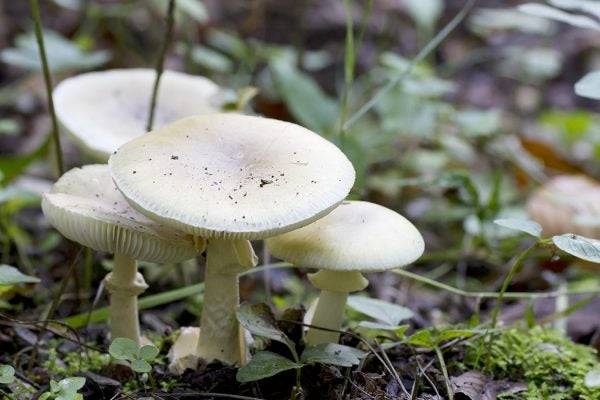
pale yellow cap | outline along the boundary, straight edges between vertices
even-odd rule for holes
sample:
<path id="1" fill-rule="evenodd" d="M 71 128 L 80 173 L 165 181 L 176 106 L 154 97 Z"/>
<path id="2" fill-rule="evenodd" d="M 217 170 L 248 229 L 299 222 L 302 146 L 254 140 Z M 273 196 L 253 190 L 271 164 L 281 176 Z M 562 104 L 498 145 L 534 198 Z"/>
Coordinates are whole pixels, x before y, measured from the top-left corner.
<path id="1" fill-rule="evenodd" d="M 329 214 L 317 221 L 299 229 L 267 239 L 268 250 L 276 257 L 301 267 L 340 271 L 351 271 L 372 272 L 386 270 L 404 266 L 413 262 L 421 256 L 424 250 L 424 240 L 415 226 L 400 214 L 383 206 L 363 201 L 345 201 Z"/>
<path id="2" fill-rule="evenodd" d="M 156 78 L 155 69 L 117 69 L 83 74 L 64 80 L 58 84 L 53 93 L 53 97 L 57 116 L 64 130 L 68 134 L 89 153 L 100 161 L 105 162 L 113 151 L 126 142 L 145 133 L 152 90 Z M 154 120 L 154 127 L 158 127 L 190 115 L 219 112 L 223 102 L 223 90 L 207 78 L 166 70 L 161 77 Z"/>
<path id="3" fill-rule="evenodd" d="M 118 188 L 134 207 L 151 218 L 198 236 L 237 239 L 261 239 L 305 225 L 328 213 L 346 197 L 354 182 L 355 172 L 350 162 L 338 148 L 315 133 L 298 125 L 272 119 L 232 114 L 214 114 L 186 118 L 137 138 L 122 146 L 109 160 L 111 173 Z"/>

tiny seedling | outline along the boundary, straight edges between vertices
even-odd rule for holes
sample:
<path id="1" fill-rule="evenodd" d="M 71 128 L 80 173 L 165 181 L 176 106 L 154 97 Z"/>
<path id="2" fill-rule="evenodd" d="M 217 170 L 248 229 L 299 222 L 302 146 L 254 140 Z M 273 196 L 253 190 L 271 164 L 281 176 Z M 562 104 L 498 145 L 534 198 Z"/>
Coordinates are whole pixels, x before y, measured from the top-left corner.
<path id="1" fill-rule="evenodd" d="M 83 400 L 83 395 L 77 392 L 85 386 L 86 379 L 82 377 L 70 377 L 58 381 L 50 380 L 50 390 L 42 394 L 39 398 L 39 400 Z"/>
<path id="2" fill-rule="evenodd" d="M 0 384 L 9 384 L 13 382 L 15 378 L 14 375 L 15 375 L 15 371 L 13 367 L 9 365 L 4 364 L 0 364 Z"/>
<path id="3" fill-rule="evenodd" d="M 112 342 L 109 348 L 109 352 L 112 357 L 118 360 L 125 360 L 130 362 L 130 366 L 132 370 L 138 373 L 147 373 L 151 371 L 151 367 L 150 362 L 154 360 L 159 353 L 159 349 L 152 345 L 145 345 L 138 348 L 137 344 L 132 340 L 128 338 L 115 338 Z"/>
<path id="4" fill-rule="evenodd" d="M 241 382 L 250 382 L 266 378 L 287 370 L 296 369 L 296 385 L 295 392 L 300 391 L 300 370 L 304 365 L 319 363 L 347 367 L 358 364 L 365 353 L 352 347 L 331 343 L 322 344 L 307 347 L 299 357 L 294 343 L 277 327 L 276 320 L 267 304 L 245 304 L 241 305 L 238 309 L 237 315 L 241 325 L 255 335 L 259 336 L 285 344 L 292 354 L 293 360 L 269 351 L 260 351 L 255 354 L 249 363 L 239 369 L 235 379 Z"/>

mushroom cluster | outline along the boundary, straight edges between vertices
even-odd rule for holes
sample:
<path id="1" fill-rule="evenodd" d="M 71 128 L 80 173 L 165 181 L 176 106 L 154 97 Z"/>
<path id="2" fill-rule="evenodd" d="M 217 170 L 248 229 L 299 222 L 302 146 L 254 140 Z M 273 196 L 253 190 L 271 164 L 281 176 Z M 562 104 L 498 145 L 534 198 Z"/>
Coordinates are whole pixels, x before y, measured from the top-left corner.
<path id="1" fill-rule="evenodd" d="M 239 302 L 238 274 L 255 265 L 257 260 L 248 239 L 263 239 L 301 227 L 329 213 L 347 196 L 354 182 L 355 172 L 350 162 L 338 148 L 315 133 L 294 124 L 266 118 L 229 114 L 214 114 L 189 117 L 150 132 L 121 146 L 109 159 L 109 167 L 115 184 L 133 207 L 149 218 L 207 241 L 204 302 L 196 355 L 205 360 L 217 359 L 229 364 L 243 365 L 247 358 L 247 349 L 235 313 Z"/>

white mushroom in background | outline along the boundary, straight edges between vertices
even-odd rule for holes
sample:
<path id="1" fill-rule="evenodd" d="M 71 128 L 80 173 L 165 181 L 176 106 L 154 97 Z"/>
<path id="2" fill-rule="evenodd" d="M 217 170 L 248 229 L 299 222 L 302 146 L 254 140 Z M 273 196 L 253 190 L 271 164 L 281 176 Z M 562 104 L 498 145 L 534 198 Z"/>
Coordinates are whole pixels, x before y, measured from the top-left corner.
<path id="1" fill-rule="evenodd" d="M 135 210 L 128 204 L 112 182 L 108 165 L 89 165 L 67 171 L 53 186 L 51 192 L 42 196 L 42 210 L 49 222 L 65 237 L 95 250 L 114 253 L 113 271 L 106 276 L 105 285 L 110 294 L 110 330 L 111 338 L 124 337 L 132 339 L 139 344 L 140 336 L 138 317 L 137 298 L 147 287 L 143 277 L 137 270 L 137 260 L 164 263 L 180 262 L 194 257 L 197 253 L 193 237 L 149 219 Z M 198 245 L 201 249 L 204 244 L 200 241 Z"/>
<path id="2" fill-rule="evenodd" d="M 361 273 L 384 271 L 404 266 L 415 261 L 424 252 L 424 241 L 418 230 L 406 219 L 394 211 L 376 204 L 360 201 L 346 201 L 325 217 L 305 227 L 267 239 L 267 246 L 274 256 L 300 267 L 320 269 L 317 273 L 309 274 L 309 279 L 314 286 L 321 290 L 310 325 L 340 331 L 348 292 L 364 289 L 369 284 Z M 337 343 L 340 335 L 336 332 L 309 328 L 306 337 L 307 345 L 314 345 L 333 342 Z"/>
<path id="3" fill-rule="evenodd" d="M 99 161 L 106 162 L 111 153 L 126 142 L 145 133 L 152 91 L 156 76 L 155 69 L 117 69 L 82 74 L 64 80 L 58 84 L 53 93 L 56 114 L 62 127 L 86 152 Z M 219 112 L 224 101 L 224 90 L 206 78 L 173 71 L 165 71 L 161 77 L 155 111 L 154 124 L 155 128 L 188 116 Z"/>
<path id="4" fill-rule="evenodd" d="M 186 118 L 128 142 L 110 157 L 109 164 L 115 184 L 132 205 L 150 218 L 197 236 L 207 238 L 207 254 L 204 301 L 197 355 L 206 360 L 217 359 L 227 363 L 240 365 L 246 361 L 247 351 L 235 314 L 239 301 L 238 274 L 256 264 L 256 258 L 248 239 L 261 239 L 301 227 L 327 214 L 345 198 L 353 185 L 355 173 L 351 163 L 338 148 L 313 132 L 294 124 L 271 119 L 231 114 L 213 114 Z"/>

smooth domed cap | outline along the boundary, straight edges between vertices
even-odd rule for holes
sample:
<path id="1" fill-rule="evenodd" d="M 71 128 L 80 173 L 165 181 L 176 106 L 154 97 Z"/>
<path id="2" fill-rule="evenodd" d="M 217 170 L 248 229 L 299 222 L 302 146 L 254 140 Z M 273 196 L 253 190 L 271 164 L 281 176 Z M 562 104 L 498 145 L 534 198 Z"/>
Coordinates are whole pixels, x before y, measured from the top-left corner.
<path id="1" fill-rule="evenodd" d="M 57 116 L 65 131 L 90 154 L 102 161 L 106 161 L 112 152 L 128 141 L 145 133 L 152 90 L 156 76 L 154 69 L 118 69 L 99 72 L 85 73 L 62 81 L 53 92 L 53 97 Z M 154 120 L 154 127 L 159 127 L 179 119 L 192 115 L 217 112 L 221 109 L 223 92 L 216 84 L 205 78 L 172 71 L 165 71 L 161 77 Z"/>
<path id="2" fill-rule="evenodd" d="M 51 224 L 65 237 L 95 250 L 122 254 L 135 259 L 160 263 L 177 262 L 192 258 L 197 254 L 192 237 L 149 219 L 132 208 L 116 188 L 111 179 L 107 165 L 88 165 L 81 168 L 72 169 L 63 175 L 54 185 L 51 192 L 43 195 L 42 208 L 44 214 Z"/>
<path id="3" fill-rule="evenodd" d="M 213 114 L 186 118 L 137 138 L 126 144 L 111 156 L 109 164 L 114 181 L 119 189 L 134 207 L 151 218 L 198 236 L 237 239 L 260 239 L 300 227 L 326 214 L 345 198 L 353 185 L 355 174 L 351 163 L 338 148 L 315 133 L 297 125 L 272 119 L 232 114 Z"/>
<path id="4" fill-rule="evenodd" d="M 267 244 L 271 253 L 276 257 L 301 267 L 331 270 L 373 272 L 386 270 L 404 266 L 413 262 L 421 256 L 424 250 L 424 240 L 414 225 L 401 215 L 380 205 L 361 201 L 346 201 L 325 217 L 305 227 L 268 239 Z"/>

